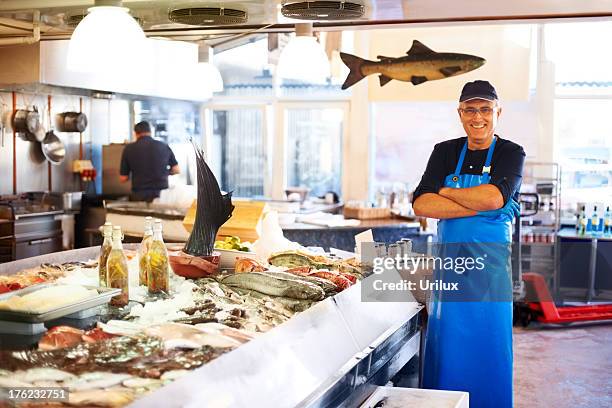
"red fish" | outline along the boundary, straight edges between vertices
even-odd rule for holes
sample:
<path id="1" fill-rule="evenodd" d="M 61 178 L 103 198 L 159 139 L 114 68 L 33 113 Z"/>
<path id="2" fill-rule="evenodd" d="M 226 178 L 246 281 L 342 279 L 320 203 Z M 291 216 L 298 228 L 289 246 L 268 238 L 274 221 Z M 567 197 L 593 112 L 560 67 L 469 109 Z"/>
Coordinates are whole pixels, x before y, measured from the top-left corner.
<path id="1" fill-rule="evenodd" d="M 333 272 L 327 271 L 315 271 L 308 274 L 308 276 L 313 276 L 325 279 L 330 281 L 343 290 L 351 286 L 351 282 L 345 277 L 339 274 Z"/>
<path id="2" fill-rule="evenodd" d="M 48 331 L 39 341 L 39 349 L 46 351 L 74 346 L 82 341 L 83 330 L 81 330 L 68 326 L 55 326 Z"/>
<path id="3" fill-rule="evenodd" d="M 98 341 L 109 339 L 117 336 L 117 335 L 104 332 L 101 328 L 95 328 L 85 332 L 82 336 L 82 340 L 88 343 L 94 343 Z"/>

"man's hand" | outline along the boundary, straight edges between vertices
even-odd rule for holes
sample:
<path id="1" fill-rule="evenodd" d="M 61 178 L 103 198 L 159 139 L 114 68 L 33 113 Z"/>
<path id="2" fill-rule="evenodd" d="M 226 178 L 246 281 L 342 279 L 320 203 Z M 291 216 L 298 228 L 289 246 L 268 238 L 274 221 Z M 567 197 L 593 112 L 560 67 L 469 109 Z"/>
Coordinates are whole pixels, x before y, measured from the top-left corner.
<path id="1" fill-rule="evenodd" d="M 180 173 L 180 169 L 179 165 L 175 165 L 171 167 L 169 173 L 171 175 L 179 174 Z"/>
<path id="2" fill-rule="evenodd" d="M 504 204 L 503 197 L 500 191 L 495 185 L 489 184 L 483 184 L 475 187 L 459 188 L 454 188 L 444 187 L 440 189 L 438 194 L 441 196 L 451 200 L 460 205 L 476 211 L 483 211 L 496 210 L 502 208 Z"/>
<path id="3" fill-rule="evenodd" d="M 508 202 L 501 208 L 497 210 L 482 211 L 477 214 L 478 216 L 489 217 L 497 217 L 501 215 L 504 215 L 511 219 L 518 217 L 520 214 L 520 205 L 511 197 Z"/>
<path id="4" fill-rule="evenodd" d="M 129 176 L 120 175 L 119 177 L 119 181 L 122 183 L 125 183 L 129 181 Z"/>
<path id="5" fill-rule="evenodd" d="M 415 215 L 432 218 L 443 219 L 457 218 L 473 216 L 478 212 L 465 207 L 453 201 L 438 194 L 432 193 L 425 193 L 418 197 L 413 204 Z"/>

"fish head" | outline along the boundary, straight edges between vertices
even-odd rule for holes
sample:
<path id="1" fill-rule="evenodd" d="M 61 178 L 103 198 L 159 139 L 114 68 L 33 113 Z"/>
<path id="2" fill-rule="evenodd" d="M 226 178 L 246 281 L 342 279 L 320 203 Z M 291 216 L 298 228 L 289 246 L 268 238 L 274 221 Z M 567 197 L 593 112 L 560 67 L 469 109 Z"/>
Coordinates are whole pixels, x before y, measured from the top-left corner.
<path id="1" fill-rule="evenodd" d="M 480 67 L 485 64 L 486 60 L 483 58 L 476 56 L 468 55 L 464 56 L 466 57 L 464 61 L 464 68 L 466 72 L 474 70 Z"/>

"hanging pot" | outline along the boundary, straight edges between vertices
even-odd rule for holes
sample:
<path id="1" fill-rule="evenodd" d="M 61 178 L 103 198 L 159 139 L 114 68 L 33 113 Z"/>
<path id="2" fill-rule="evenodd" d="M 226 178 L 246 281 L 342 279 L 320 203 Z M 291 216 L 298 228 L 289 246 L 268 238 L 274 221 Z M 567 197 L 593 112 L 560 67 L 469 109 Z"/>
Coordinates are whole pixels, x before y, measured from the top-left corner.
<path id="1" fill-rule="evenodd" d="M 59 138 L 54 132 L 53 130 L 49 130 L 46 134 L 42 142 L 42 151 L 44 155 L 51 164 L 58 165 L 62 163 L 65 157 L 66 153 L 65 147 L 63 143 Z"/>
<path id="2" fill-rule="evenodd" d="M 40 115 L 35 107 L 33 111 L 21 109 L 16 110 L 13 116 L 12 121 L 12 126 L 15 131 L 19 133 L 27 133 L 34 134 L 37 130 L 40 124 Z"/>
<path id="3" fill-rule="evenodd" d="M 64 112 L 58 115 L 57 126 L 58 131 L 65 132 L 83 132 L 86 128 L 88 123 L 86 115 L 84 113 L 74 112 Z"/>

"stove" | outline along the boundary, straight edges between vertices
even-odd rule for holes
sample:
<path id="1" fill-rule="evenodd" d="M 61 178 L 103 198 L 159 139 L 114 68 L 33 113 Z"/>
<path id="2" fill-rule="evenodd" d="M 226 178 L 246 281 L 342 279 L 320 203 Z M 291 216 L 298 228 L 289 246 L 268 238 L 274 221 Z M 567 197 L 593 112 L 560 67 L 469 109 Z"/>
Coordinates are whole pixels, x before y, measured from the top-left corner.
<path id="1" fill-rule="evenodd" d="M 26 194 L 0 196 L 0 263 L 41 255 L 62 250 L 62 235 L 61 220 L 56 219 L 56 215 L 63 214 L 62 210 L 47 202 L 44 193 L 24 193 Z"/>

